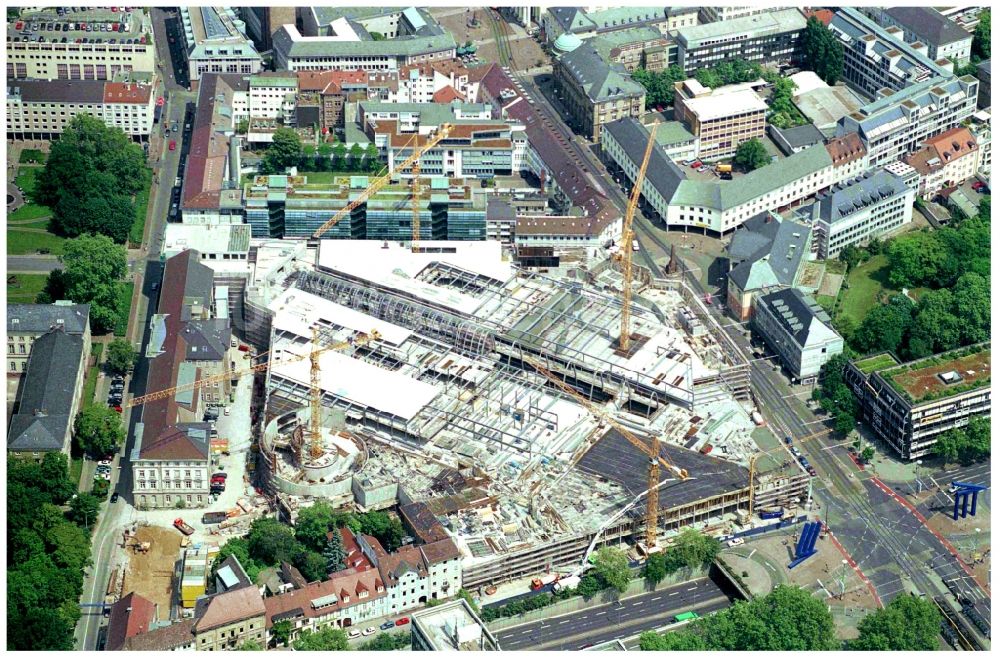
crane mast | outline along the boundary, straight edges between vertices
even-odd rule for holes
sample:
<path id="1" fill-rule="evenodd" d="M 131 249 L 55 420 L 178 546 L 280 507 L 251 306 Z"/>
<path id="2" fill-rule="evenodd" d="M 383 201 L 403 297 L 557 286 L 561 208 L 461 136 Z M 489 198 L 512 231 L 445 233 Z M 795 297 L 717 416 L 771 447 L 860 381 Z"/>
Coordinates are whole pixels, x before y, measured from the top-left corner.
<path id="1" fill-rule="evenodd" d="M 315 231 L 312 237 L 316 239 L 321 238 L 326 232 L 354 210 L 366 202 L 371 195 L 375 194 L 391 182 L 393 172 L 387 172 L 383 175 L 378 177 L 355 199 L 335 214 Z M 441 124 L 436 133 L 421 147 L 415 149 L 397 168 L 398 173 L 408 170 L 428 151 L 435 147 L 450 134 L 452 127 L 450 123 Z M 411 145 L 417 138 L 416 133 L 411 139 Z"/>
<path id="2" fill-rule="evenodd" d="M 667 461 L 661 453 L 660 437 L 654 435 L 650 444 L 643 442 L 608 413 L 597 406 L 535 359 L 525 357 L 524 361 L 529 364 L 555 386 L 580 404 L 597 417 L 614 428 L 630 443 L 649 457 L 647 503 L 645 521 L 646 549 L 653 548 L 656 544 L 658 513 L 658 504 L 660 463 L 683 481 L 689 477 L 687 470 Z"/>
<path id="3" fill-rule="evenodd" d="M 420 228 L 420 197 L 421 187 L 419 179 L 420 173 L 420 166 L 419 159 L 413 163 L 412 169 L 411 192 L 412 232 L 411 251 L 415 253 L 419 252 Z"/>
<path id="4" fill-rule="evenodd" d="M 649 136 L 641 165 L 636 176 L 632 192 L 630 196 L 624 217 L 619 255 L 622 262 L 623 290 L 622 299 L 623 306 L 622 310 L 619 348 L 622 353 L 627 353 L 630 343 L 630 326 L 632 291 L 632 275 L 633 253 L 632 245 L 634 238 L 632 227 L 633 220 L 638 204 L 643 181 L 648 167 L 655 138 L 658 122 L 654 122 L 651 127 Z"/>
<path id="5" fill-rule="evenodd" d="M 310 402 L 311 408 L 310 423 L 311 455 L 314 459 L 320 457 L 323 452 L 321 425 L 321 401 L 322 393 L 320 385 L 320 374 L 318 329 L 313 327 L 313 349 L 310 355 Z"/>

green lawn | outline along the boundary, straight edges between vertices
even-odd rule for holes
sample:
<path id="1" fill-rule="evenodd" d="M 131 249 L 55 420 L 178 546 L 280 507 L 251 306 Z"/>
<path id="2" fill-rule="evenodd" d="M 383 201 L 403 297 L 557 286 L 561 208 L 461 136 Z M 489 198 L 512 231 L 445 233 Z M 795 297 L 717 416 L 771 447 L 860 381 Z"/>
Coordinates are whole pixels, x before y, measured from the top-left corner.
<path id="1" fill-rule="evenodd" d="M 15 229 L 33 229 L 48 230 L 50 220 L 47 218 L 44 219 L 24 220 L 12 224 L 11 227 Z"/>
<path id="2" fill-rule="evenodd" d="M 34 193 L 36 178 L 37 174 L 41 171 L 41 167 L 20 167 L 15 180 L 16 185 L 22 190 L 29 200 Z"/>
<path id="3" fill-rule="evenodd" d="M 74 486 L 78 488 L 82 471 L 84 459 L 81 457 L 74 457 L 70 459 L 69 472 L 69 477 Z"/>
<path id="4" fill-rule="evenodd" d="M 7 220 L 14 222 L 22 220 L 34 220 L 40 218 L 52 216 L 52 214 L 49 208 L 44 206 L 28 203 L 11 213 Z"/>
<path id="5" fill-rule="evenodd" d="M 867 374 L 879 369 L 894 365 L 898 363 L 890 354 L 882 353 L 856 362 L 855 366 L 863 372 Z"/>
<path id="6" fill-rule="evenodd" d="M 58 255 L 63 254 L 64 250 L 65 239 L 46 232 L 30 231 L 20 231 L 13 227 L 8 226 L 7 233 L 7 254 L 12 255 L 19 255 L 34 254 L 42 250 L 47 250 L 51 254 Z"/>
<path id="7" fill-rule="evenodd" d="M 846 273 L 847 267 L 846 263 L 837 259 L 828 259 L 825 261 L 826 273 L 842 274 Z"/>
<path id="8" fill-rule="evenodd" d="M 131 312 L 131 304 L 134 286 L 134 282 L 126 282 L 123 292 L 119 301 L 119 308 L 121 311 L 118 322 L 114 330 L 115 337 L 124 337 L 127 331 L 128 320 Z"/>
<path id="9" fill-rule="evenodd" d="M 89 368 L 84 388 L 83 395 L 82 406 L 88 405 L 94 401 L 97 379 L 99 374 L 101 361 L 100 359 L 103 349 L 103 343 L 92 343 L 92 356 L 96 362 L 95 366 Z"/>
<path id="10" fill-rule="evenodd" d="M 817 294 L 815 298 L 817 302 L 832 317 L 836 302 L 836 298 L 834 296 L 830 296 Z"/>
<path id="11" fill-rule="evenodd" d="M 46 155 L 42 151 L 35 149 L 25 149 L 21 151 L 19 161 L 20 164 L 37 163 L 41 165 L 45 163 L 46 159 Z"/>
<path id="12" fill-rule="evenodd" d="M 8 303 L 34 303 L 38 294 L 44 289 L 47 279 L 47 274 L 16 274 L 7 276 L 9 281 L 12 278 L 16 278 L 16 284 L 7 283 L 7 299 Z"/>
<path id="13" fill-rule="evenodd" d="M 888 275 L 887 256 L 879 254 L 855 268 L 848 276 L 846 281 L 848 288 L 842 290 L 839 303 L 839 318 L 850 318 L 859 323 L 863 320 L 868 310 L 876 304 L 880 291 L 897 292 L 894 288 L 890 286 L 887 280 Z"/>
<path id="14" fill-rule="evenodd" d="M 304 172 L 300 171 L 301 175 L 305 176 L 310 184 L 318 183 L 322 184 L 331 183 L 337 178 L 341 177 L 360 176 L 373 176 L 378 175 L 365 171 L 364 172 L 358 171 Z"/>

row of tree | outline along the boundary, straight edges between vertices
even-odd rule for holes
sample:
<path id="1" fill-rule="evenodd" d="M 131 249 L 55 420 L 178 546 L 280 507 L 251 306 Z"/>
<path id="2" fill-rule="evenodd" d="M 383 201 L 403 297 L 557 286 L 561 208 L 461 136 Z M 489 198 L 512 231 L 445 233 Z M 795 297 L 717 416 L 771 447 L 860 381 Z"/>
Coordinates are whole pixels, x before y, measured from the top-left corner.
<path id="1" fill-rule="evenodd" d="M 835 35 L 816 16 L 810 16 L 801 37 L 801 44 L 803 55 L 802 63 L 803 67 L 814 72 L 829 85 L 834 85 L 839 79 L 842 74 L 844 62 L 844 50 L 843 45 Z"/>
<path id="2" fill-rule="evenodd" d="M 683 568 L 695 569 L 706 567 L 712 563 L 721 548 L 720 542 L 713 537 L 705 535 L 696 530 L 688 528 L 678 535 L 673 545 L 663 552 L 653 553 L 644 565 L 640 573 L 645 580 L 652 585 L 657 585 L 668 575 L 672 574 Z"/>
<path id="3" fill-rule="evenodd" d="M 971 417 L 966 427 L 949 430 L 939 436 L 934 447 L 934 452 L 946 463 L 959 463 L 966 465 L 987 460 L 991 454 L 990 433 L 990 417 Z"/>
<path id="4" fill-rule="evenodd" d="M 392 551 L 399 547 L 404 532 L 400 520 L 382 511 L 357 514 L 352 512 L 337 511 L 327 502 L 321 501 L 300 512 L 294 528 L 271 518 L 254 520 L 246 537 L 231 538 L 221 549 L 215 561 L 216 567 L 230 555 L 235 555 L 251 579 L 255 580 L 261 570 L 287 562 L 299 570 L 308 581 L 324 580 L 329 574 L 345 568 L 346 550 L 338 530 L 343 527 L 375 537 L 387 550 Z"/>
<path id="5" fill-rule="evenodd" d="M 44 289 L 37 298 L 38 303 L 50 303 L 62 299 L 67 299 L 79 304 L 89 304 L 91 328 L 94 334 L 102 334 L 112 331 L 120 321 L 128 315 L 128 303 L 123 296 L 126 286 L 124 279 L 128 272 L 126 248 L 106 235 L 85 235 L 66 241 L 64 252 L 60 257 L 63 268 L 52 271 L 49 275 Z"/>
<path id="6" fill-rule="evenodd" d="M 117 243 L 125 243 L 136 216 L 135 195 L 150 184 L 150 172 L 143 149 L 117 128 L 108 127 L 103 121 L 88 114 L 76 115 L 68 125 L 59 140 L 52 143 L 48 159 L 36 179 L 33 201 L 52 209 L 51 231 L 61 236 L 73 237 L 89 234 L 103 234 Z"/>
<path id="7" fill-rule="evenodd" d="M 7 567 L 7 650 L 72 650 L 74 643 L 74 629 L 81 614 L 79 605 L 85 569 L 92 564 L 89 528 L 96 521 L 98 502 L 89 494 L 77 494 L 76 486 L 69 478 L 67 457 L 60 452 L 48 452 L 40 462 L 14 458 L 9 461 L 7 469 Z"/>
<path id="8" fill-rule="evenodd" d="M 384 163 L 380 160 L 377 147 L 371 142 L 366 149 L 355 143 L 349 150 L 344 143 L 339 142 L 334 145 L 324 143 L 316 147 L 309 145 L 303 145 L 301 139 L 295 130 L 283 127 L 276 130 L 271 144 L 266 151 L 260 166 L 260 174 L 281 174 L 293 166 L 305 171 L 351 171 L 374 173 L 382 169 Z"/>
<path id="9" fill-rule="evenodd" d="M 674 100 L 674 83 L 688 79 L 682 67 L 674 65 L 657 72 L 640 67 L 632 73 L 632 78 L 646 89 L 646 106 L 672 105 Z M 723 85 L 754 81 L 764 76 L 764 70 L 760 65 L 737 58 L 723 62 L 713 67 L 700 69 L 691 76 L 707 87 L 715 88 Z"/>
<path id="10" fill-rule="evenodd" d="M 866 616 L 858 625 L 859 637 L 844 643 L 836 638 L 832 616 L 825 602 L 797 586 L 779 585 L 769 595 L 735 603 L 732 607 L 696 621 L 679 630 L 665 633 L 645 632 L 640 637 L 640 649 L 651 651 L 823 651 L 841 649 L 868 651 L 885 650 L 937 651 L 941 618 L 936 606 L 926 599 L 910 595 L 899 596 L 886 607 Z"/>

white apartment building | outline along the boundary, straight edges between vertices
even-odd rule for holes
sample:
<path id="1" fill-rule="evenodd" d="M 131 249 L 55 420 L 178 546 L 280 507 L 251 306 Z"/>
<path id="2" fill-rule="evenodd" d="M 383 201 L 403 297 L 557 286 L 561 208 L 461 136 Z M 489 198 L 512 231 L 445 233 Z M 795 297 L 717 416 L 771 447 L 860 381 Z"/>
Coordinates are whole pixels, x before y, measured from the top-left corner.
<path id="1" fill-rule="evenodd" d="M 970 130 L 965 127 L 957 127 L 926 140 L 922 148 L 906 157 L 905 162 L 914 168 L 920 175 L 919 193 L 922 199 L 929 200 L 943 189 L 959 185 L 974 176 L 979 168 L 980 158 L 978 145 Z"/>
<path id="2" fill-rule="evenodd" d="M 84 347 L 88 349 L 91 345 L 91 334 L 89 322 L 90 305 L 86 304 L 80 305 L 73 304 L 69 301 L 58 301 L 52 305 L 36 304 L 8 304 L 6 309 L 7 321 L 7 374 L 19 374 L 24 372 L 35 340 L 49 332 L 55 327 L 60 327 L 69 335 L 77 335 L 82 336 Z"/>
<path id="3" fill-rule="evenodd" d="M 881 8 L 879 20 L 882 25 L 890 25 L 903 29 L 904 37 L 908 42 L 920 42 L 927 46 L 927 54 L 933 59 L 956 59 L 961 66 L 970 60 L 973 35 L 931 7 L 900 7 Z"/>
<path id="4" fill-rule="evenodd" d="M 289 72 L 265 72 L 251 76 L 249 82 L 249 88 L 246 94 L 247 110 L 248 116 L 254 118 L 280 119 L 285 125 L 291 125 L 294 119 L 298 82 L 296 74 Z M 234 96 L 234 107 L 237 103 L 236 97 L 243 95 L 237 92 Z"/>
<path id="5" fill-rule="evenodd" d="M 273 34 L 275 68 L 296 71 L 304 70 L 323 71 L 332 69 L 341 70 L 394 70 L 409 65 L 438 60 L 449 60 L 455 57 L 456 45 L 453 37 L 448 33 L 432 35 L 426 38 L 412 38 L 390 39 L 383 41 L 359 40 L 348 40 L 325 36 L 303 36 L 294 25 L 284 25 Z"/>
<path id="6" fill-rule="evenodd" d="M 154 439 L 141 438 L 141 443 L 137 442 L 132 454 L 133 486 L 133 501 L 138 509 L 172 508 L 182 501 L 186 507 L 202 507 L 208 503 L 211 471 L 209 459 L 210 425 L 206 423 L 176 424 L 166 429 Z"/>
<path id="7" fill-rule="evenodd" d="M 835 258 L 847 245 L 864 245 L 873 237 L 880 237 L 895 230 L 911 221 L 915 192 L 899 177 L 885 170 L 868 171 L 863 177 L 835 185 L 829 192 L 819 194 L 815 203 L 799 211 L 798 215 L 801 220 L 812 224 L 818 254 L 821 259 Z"/>
<path id="8" fill-rule="evenodd" d="M 768 12 L 776 10 L 773 8 L 764 8 L 757 6 L 707 6 L 700 8 L 700 16 L 703 23 L 729 21 Z"/>
<path id="9" fill-rule="evenodd" d="M 7 22 L 7 77 L 9 82 L 15 79 L 65 80 L 111 80 L 123 72 L 156 73 L 154 35 L 149 17 L 143 8 L 129 8 L 130 12 L 112 12 L 108 9 L 86 9 L 59 16 L 54 7 L 24 12 L 18 18 Z"/>
<path id="10" fill-rule="evenodd" d="M 991 127 L 990 122 L 991 114 L 989 110 L 981 110 L 974 114 L 969 127 L 979 147 L 980 155 L 977 173 L 988 178 L 991 172 Z"/>
<path id="11" fill-rule="evenodd" d="M 7 91 L 7 139 L 52 139 L 58 137 L 78 114 L 89 114 L 101 120 L 110 127 L 118 128 L 135 140 L 148 139 L 154 120 L 156 99 L 153 86 L 146 84 L 109 82 L 98 80 L 9 80 Z"/>

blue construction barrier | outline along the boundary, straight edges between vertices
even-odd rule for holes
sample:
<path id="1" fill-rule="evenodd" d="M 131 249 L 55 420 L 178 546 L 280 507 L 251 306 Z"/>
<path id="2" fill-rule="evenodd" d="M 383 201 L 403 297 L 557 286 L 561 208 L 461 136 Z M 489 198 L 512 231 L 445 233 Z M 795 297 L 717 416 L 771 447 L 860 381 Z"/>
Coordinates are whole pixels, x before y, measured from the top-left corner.
<path id="1" fill-rule="evenodd" d="M 736 538 L 753 536 L 769 532 L 776 531 L 780 529 L 794 525 L 807 520 L 807 515 L 802 515 L 792 519 L 786 520 L 763 526 L 755 527 L 751 529 L 731 534 L 720 538 L 724 542 Z"/>

